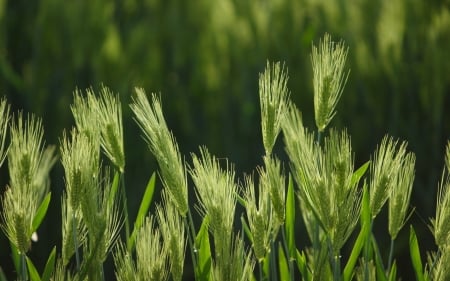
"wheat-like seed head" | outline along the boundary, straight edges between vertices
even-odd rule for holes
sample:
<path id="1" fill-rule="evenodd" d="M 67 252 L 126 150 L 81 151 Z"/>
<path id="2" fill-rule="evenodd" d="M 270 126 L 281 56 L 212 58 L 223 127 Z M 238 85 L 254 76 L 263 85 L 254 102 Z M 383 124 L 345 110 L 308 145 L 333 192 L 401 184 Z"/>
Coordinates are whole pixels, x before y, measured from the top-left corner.
<path id="1" fill-rule="evenodd" d="M 144 224 L 138 232 L 136 240 L 137 275 L 139 280 L 163 281 L 168 279 L 168 274 L 169 272 L 167 263 L 168 255 L 169 255 L 167 246 L 163 242 L 160 230 L 155 225 L 155 218 L 152 216 L 146 218 Z"/>
<path id="2" fill-rule="evenodd" d="M 130 106 L 135 115 L 135 119 L 143 132 L 145 140 L 148 144 L 150 150 L 158 162 L 161 172 L 161 176 L 164 186 L 176 204 L 178 210 L 182 216 L 186 216 L 188 209 L 187 182 L 184 164 L 183 164 L 176 140 L 168 129 L 163 115 L 160 100 L 156 95 L 152 95 L 152 101 L 151 106 L 148 100 L 143 89 L 136 88 L 136 94 L 133 98 L 133 102 Z"/>
<path id="3" fill-rule="evenodd" d="M 166 193 L 164 192 L 162 196 L 163 200 L 163 205 L 157 207 L 157 215 L 159 226 L 164 243 L 168 249 L 170 269 L 171 275 L 174 281 L 181 281 L 183 272 L 186 244 L 186 238 L 184 225 L 182 219 L 175 206 Z"/>
<path id="4" fill-rule="evenodd" d="M 344 68 L 345 62 L 347 57 L 348 49 L 344 47 L 344 43 L 340 42 L 336 43 L 331 41 L 331 37 L 329 34 L 325 34 L 324 38 L 320 41 L 318 49 L 313 44 L 311 58 L 313 70 L 314 102 L 315 116 L 316 126 L 320 132 L 324 130 L 335 115 L 335 109 L 343 91 L 343 88 L 347 80 L 349 72 L 345 73 Z"/>
<path id="5" fill-rule="evenodd" d="M 103 86 L 101 90 L 100 97 L 96 99 L 91 99 L 92 107 L 96 108 L 97 115 L 100 122 L 100 143 L 106 155 L 119 171 L 123 174 L 125 165 L 125 159 L 123 141 L 122 109 L 118 95 L 114 96 L 107 87 Z"/>
<path id="6" fill-rule="evenodd" d="M 370 206 L 372 218 L 375 218 L 387 200 L 390 194 L 396 176 L 399 172 L 401 168 L 402 160 L 405 156 L 406 150 L 406 142 L 402 142 L 399 146 L 398 140 L 394 141 L 391 137 L 385 136 L 376 151 L 373 160 L 373 164 L 370 169 L 371 175 L 369 184 Z"/>
<path id="7" fill-rule="evenodd" d="M 15 121 L 14 119 L 11 128 L 11 141 L 10 148 L 8 152 L 8 165 L 10 176 L 10 184 L 3 198 L 3 220 L 2 227 L 5 233 L 12 242 L 19 250 L 23 255 L 27 252 L 30 246 L 30 241 L 33 230 L 32 223 L 40 203 L 49 190 L 48 174 L 55 160 L 53 153 L 53 148 L 44 148 L 42 121 L 30 114 L 25 121 L 21 113 L 19 113 Z"/>
<path id="8" fill-rule="evenodd" d="M 398 233 L 403 226 L 407 217 L 407 213 L 409 205 L 413 184 L 414 179 L 415 155 L 412 153 L 408 153 L 402 160 L 401 168 L 396 175 L 391 190 L 389 201 L 389 231 L 392 241 L 396 238 Z"/>
<path id="9" fill-rule="evenodd" d="M 6 99 L 2 98 L 0 102 L 0 166 L 2 165 L 6 157 L 8 150 L 8 146 L 5 145 L 5 142 L 10 118 L 9 113 L 10 109 L 9 104 L 8 105 Z"/>
<path id="10" fill-rule="evenodd" d="M 281 163 L 277 158 L 269 156 L 265 156 L 264 159 L 265 166 L 265 170 L 260 170 L 260 178 L 261 184 L 267 186 L 262 189 L 269 189 L 270 198 L 273 208 L 273 212 L 275 213 L 276 223 L 279 226 L 283 225 L 285 220 L 285 195 L 286 181 L 285 177 L 282 172 L 281 167 Z M 276 236 L 276 233 L 273 234 Z"/>
<path id="11" fill-rule="evenodd" d="M 190 172 L 196 188 L 196 193 L 199 201 L 201 214 L 210 216 L 210 228 L 215 238 L 216 243 L 227 245 L 232 232 L 236 203 L 237 186 L 234 182 L 234 171 L 233 167 L 227 167 L 226 171 L 221 168 L 218 159 L 211 155 L 204 146 L 200 150 L 200 158 L 192 153 L 193 163 L 193 167 Z"/>
<path id="12" fill-rule="evenodd" d="M 261 111 L 261 119 L 263 142 L 266 154 L 266 155 L 270 155 L 273 147 L 276 141 L 276 139 L 280 131 L 286 109 L 287 102 L 289 98 L 289 93 L 287 87 L 287 81 L 288 79 L 287 70 L 278 62 L 271 65 L 268 61 L 265 70 L 259 77 L 259 92 Z"/>
<path id="13" fill-rule="evenodd" d="M 258 185 L 258 199 L 256 198 L 254 182 L 250 176 L 245 177 L 245 183 L 243 189 L 243 197 L 246 203 L 246 213 L 253 239 L 253 248 L 256 259 L 260 262 L 262 262 L 270 248 L 270 243 L 271 235 L 273 231 L 274 223 L 273 213 L 270 204 L 270 197 L 269 190 L 261 184 Z"/>

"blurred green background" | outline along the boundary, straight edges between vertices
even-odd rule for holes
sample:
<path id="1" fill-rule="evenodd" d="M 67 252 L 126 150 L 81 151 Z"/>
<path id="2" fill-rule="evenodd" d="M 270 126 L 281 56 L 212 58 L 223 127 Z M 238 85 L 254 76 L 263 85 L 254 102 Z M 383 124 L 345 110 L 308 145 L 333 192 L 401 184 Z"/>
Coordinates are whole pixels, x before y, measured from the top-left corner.
<path id="1" fill-rule="evenodd" d="M 310 56 L 311 45 L 328 32 L 334 40 L 344 39 L 349 48 L 347 67 L 352 70 L 332 126 L 347 128 L 352 137 L 357 165 L 367 161 L 385 133 L 409 141 L 409 148 L 417 155 L 416 178 L 411 205 L 416 208 L 411 218 L 424 249 L 433 250 L 432 237 L 428 229 L 429 217 L 434 216 L 436 191 L 443 165 L 443 154 L 450 131 L 450 7 L 450 1 L 400 0 L 335 0 L 198 0 L 194 1 L 172 0 L 40 0 L 0 0 L 0 95 L 5 95 L 14 108 L 34 113 L 44 119 L 47 144 L 58 144 L 63 130 L 72 127 L 73 121 L 69 107 L 75 89 L 100 88 L 102 83 L 121 96 L 124 107 L 124 123 L 127 166 L 127 184 L 131 213 L 134 218 L 146 181 L 157 167 L 142 138 L 128 107 L 134 87 L 142 87 L 148 92 L 161 92 L 165 117 L 189 163 L 189 152 L 198 152 L 198 145 L 206 145 L 212 153 L 235 163 L 238 175 L 251 171 L 260 163 L 263 152 L 260 124 L 258 89 L 258 74 L 264 70 L 266 61 L 284 61 L 289 70 L 289 87 L 292 98 L 303 113 L 306 124 L 314 129 L 312 74 Z M 62 168 L 58 162 L 52 173 L 53 205 L 39 232 L 42 241 L 34 244 L 30 255 L 40 271 L 53 245 L 60 246 L 60 220 L 59 197 L 63 189 Z M 406 227 L 400 234 L 400 241 L 396 244 L 400 275 L 407 279 L 411 267 L 406 246 L 408 233 Z M 12 279 L 13 273 L 6 236 L 0 233 L 0 265 Z M 385 212 L 374 226 L 382 248 L 389 248 Z M 5 162 L 1 175 L 1 193 L 8 181 Z M 305 233 L 299 233 L 298 242 L 307 243 Z M 283 145 L 280 140 L 276 151 L 283 157 Z"/>

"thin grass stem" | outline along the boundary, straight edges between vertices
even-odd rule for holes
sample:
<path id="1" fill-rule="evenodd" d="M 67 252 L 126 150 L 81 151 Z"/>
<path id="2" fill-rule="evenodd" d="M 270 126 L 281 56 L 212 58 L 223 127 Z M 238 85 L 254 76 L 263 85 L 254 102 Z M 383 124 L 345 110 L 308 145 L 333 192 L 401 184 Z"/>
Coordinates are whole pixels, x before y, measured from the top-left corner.
<path id="1" fill-rule="evenodd" d="M 195 244 L 195 236 L 190 236 L 192 235 L 191 230 L 190 224 L 188 220 L 188 217 L 184 216 L 183 219 L 186 229 L 188 238 L 188 242 L 192 260 L 194 272 L 196 272 L 197 266 L 196 253 Z M 190 210 L 189 208 L 189 212 L 190 214 Z"/>
<path id="2" fill-rule="evenodd" d="M 274 241 L 272 238 L 270 245 L 271 244 L 270 260 L 271 274 L 272 275 L 270 279 L 269 277 L 269 280 L 276 281 L 278 280 L 278 278 L 276 266 L 275 259 L 276 261 L 276 255 Z"/>
<path id="3" fill-rule="evenodd" d="M 21 271 L 21 275 L 19 279 L 20 280 L 26 281 L 27 279 L 27 274 L 26 261 L 26 257 L 25 253 L 21 253 L 20 255 Z"/>
<path id="4" fill-rule="evenodd" d="M 130 237 L 130 232 L 129 217 L 128 213 L 127 200 L 125 184 L 125 173 L 123 172 L 122 171 L 120 175 L 121 183 L 121 187 L 120 187 L 122 195 L 121 193 L 121 195 L 124 214 L 124 219 L 126 239 L 125 241 L 128 241 Z"/>
<path id="5" fill-rule="evenodd" d="M 262 271 L 263 266 L 263 262 L 261 261 L 259 262 L 258 263 L 259 279 L 259 280 L 263 281 L 264 280 L 263 277 L 263 269 Z"/>
<path id="6" fill-rule="evenodd" d="M 395 240 L 393 239 L 391 239 L 389 255 L 388 262 L 387 271 L 388 276 L 389 274 L 391 269 L 393 257 L 394 247 Z"/>

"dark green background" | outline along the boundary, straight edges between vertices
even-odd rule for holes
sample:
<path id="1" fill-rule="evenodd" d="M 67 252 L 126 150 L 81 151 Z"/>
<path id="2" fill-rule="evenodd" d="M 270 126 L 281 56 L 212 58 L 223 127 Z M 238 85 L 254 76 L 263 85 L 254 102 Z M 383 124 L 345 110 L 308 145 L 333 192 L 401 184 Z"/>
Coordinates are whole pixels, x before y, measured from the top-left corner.
<path id="1" fill-rule="evenodd" d="M 189 152 L 198 152 L 198 145 L 205 144 L 217 157 L 226 157 L 235 163 L 239 175 L 253 170 L 261 161 L 263 151 L 260 127 L 258 88 L 258 74 L 263 71 L 266 61 L 284 61 L 289 70 L 291 97 L 302 111 L 306 124 L 314 129 L 312 74 L 310 56 L 311 45 L 328 32 L 334 40 L 344 39 L 349 48 L 347 66 L 351 72 L 332 125 L 341 128 L 346 127 L 351 135 L 357 165 L 367 161 L 385 133 L 409 141 L 409 148 L 417 155 L 416 176 L 411 205 L 417 208 L 411 219 L 426 250 L 433 249 L 432 237 L 428 229 L 429 217 L 434 216 L 436 191 L 443 164 L 443 154 L 450 130 L 450 19 L 450 1 L 390 0 L 373 1 L 369 0 L 338 1 L 318 0 L 198 0 L 194 1 L 172 0 L 123 0 L 44 0 L 40 1 L 0 0 L 0 95 L 6 96 L 13 108 L 35 113 L 44 119 L 47 144 L 58 144 L 63 129 L 71 128 L 73 121 L 69 108 L 75 88 L 100 87 L 102 83 L 121 96 L 124 107 L 124 126 L 127 165 L 126 170 L 130 209 L 133 218 L 148 177 L 157 168 L 133 120 L 128 105 L 135 86 L 142 87 L 148 92 L 161 92 L 165 116 L 179 143 L 181 151 L 190 162 Z M 30 255 L 40 271 L 52 245 L 60 246 L 60 231 L 59 198 L 63 188 L 62 169 L 59 161 L 52 173 L 53 205 L 39 232 L 42 241 L 33 245 Z M 406 229 L 400 233 L 397 253 L 400 275 L 407 279 L 411 267 L 405 242 L 408 234 Z M 0 238 L 0 266 L 12 277 L 8 243 L 2 232 Z M 374 226 L 382 248 L 387 256 L 388 239 L 384 212 Z M 1 193 L 8 180 L 5 162 L 1 175 Z M 298 243 L 306 243 L 306 233 L 299 233 Z M 283 145 L 280 141 L 275 150 L 283 157 Z"/>

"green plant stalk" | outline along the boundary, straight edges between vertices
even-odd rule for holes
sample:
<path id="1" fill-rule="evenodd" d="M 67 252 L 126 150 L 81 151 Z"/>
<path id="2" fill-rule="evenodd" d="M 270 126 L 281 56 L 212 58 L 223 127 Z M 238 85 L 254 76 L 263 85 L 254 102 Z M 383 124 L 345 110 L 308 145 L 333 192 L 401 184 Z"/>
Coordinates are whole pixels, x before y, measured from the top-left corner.
<path id="1" fill-rule="evenodd" d="M 370 222 L 370 228 L 369 235 L 367 235 L 367 238 L 364 247 L 364 257 L 365 261 L 364 266 L 364 281 L 368 281 L 369 279 L 369 270 L 368 265 L 370 254 L 370 242 L 372 234 L 373 221 L 371 217 Z"/>
<path id="2" fill-rule="evenodd" d="M 340 256 L 339 252 L 336 254 L 334 254 L 333 259 L 333 280 L 337 281 L 340 280 Z"/>
<path id="3" fill-rule="evenodd" d="M 285 228 L 283 227 L 281 227 L 282 233 L 282 242 L 284 250 L 288 259 L 288 264 L 290 275 L 290 280 L 295 280 L 294 277 L 293 262 L 290 255 L 288 248 L 286 239 Z"/>
<path id="4" fill-rule="evenodd" d="M 73 214 L 72 212 L 72 229 L 73 227 L 72 234 L 73 238 L 74 246 L 76 261 L 76 270 L 78 271 L 80 268 L 80 260 L 78 248 L 78 244 L 77 229 L 77 225 L 74 212 Z"/>
<path id="5" fill-rule="evenodd" d="M 26 281 L 27 279 L 27 274 L 26 261 L 26 257 L 25 253 L 20 253 L 20 259 L 21 269 L 21 273 L 19 277 L 19 281 L 20 280 Z"/>
<path id="6" fill-rule="evenodd" d="M 278 276 L 277 273 L 275 260 L 276 256 L 275 248 L 274 243 L 274 239 L 271 239 L 271 245 L 270 260 L 271 274 L 269 275 L 272 275 L 270 279 L 269 277 L 269 280 L 277 281 L 278 280 Z"/>
<path id="7" fill-rule="evenodd" d="M 395 240 L 393 239 L 391 239 L 389 255 L 387 269 L 387 273 L 389 276 L 391 269 L 393 257 L 394 247 Z"/>
<path id="8" fill-rule="evenodd" d="M 128 241 L 130 237 L 130 230 L 129 219 L 127 203 L 127 199 L 125 187 L 125 174 L 124 172 L 120 172 L 121 186 L 122 203 L 124 214 L 124 219 L 126 240 L 124 241 Z"/>
<path id="9" fill-rule="evenodd" d="M 190 223 L 189 222 L 187 217 L 185 216 L 183 219 L 186 229 L 188 238 L 188 242 L 192 260 L 194 272 L 196 270 L 197 266 L 197 259 L 195 245 L 195 234 L 192 236 Z M 190 208 L 188 208 L 189 218 L 190 216 L 192 220 L 192 218 L 190 214 Z"/>

